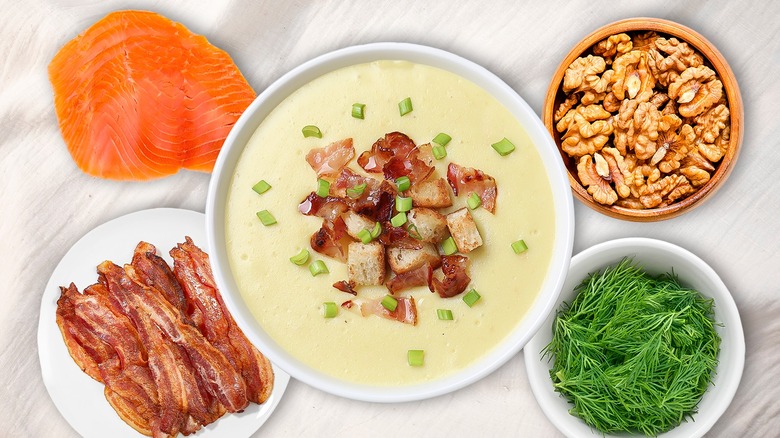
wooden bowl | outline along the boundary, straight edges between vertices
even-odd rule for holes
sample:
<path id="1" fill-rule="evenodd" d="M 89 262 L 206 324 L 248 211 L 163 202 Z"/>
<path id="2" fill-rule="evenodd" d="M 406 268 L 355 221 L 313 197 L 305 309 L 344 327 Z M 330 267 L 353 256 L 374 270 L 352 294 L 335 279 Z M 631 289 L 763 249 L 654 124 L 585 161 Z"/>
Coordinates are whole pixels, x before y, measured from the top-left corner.
<path id="1" fill-rule="evenodd" d="M 682 25 L 666 20 L 654 18 L 631 18 L 609 24 L 598 29 L 583 39 L 566 56 L 554 74 L 547 93 L 543 109 L 543 121 L 558 146 L 559 152 L 567 168 L 572 189 L 576 197 L 594 210 L 615 218 L 640 222 L 657 221 L 675 217 L 700 205 L 718 189 L 728 177 L 736 161 L 743 136 L 743 106 L 737 82 L 731 69 L 719 51 L 699 33 Z M 729 147 L 720 162 L 714 164 L 715 170 L 709 181 L 689 196 L 665 207 L 646 209 L 632 209 L 616 206 L 608 206 L 596 203 L 580 182 L 577 172 L 575 159 L 568 156 L 561 148 L 561 135 L 555 128 L 554 113 L 565 97 L 561 87 L 565 72 L 570 64 L 579 57 L 589 51 L 595 44 L 611 35 L 622 33 L 639 33 L 645 31 L 655 31 L 661 36 L 674 37 L 689 44 L 705 58 L 705 63 L 715 71 L 722 82 L 729 107 L 731 131 Z"/>

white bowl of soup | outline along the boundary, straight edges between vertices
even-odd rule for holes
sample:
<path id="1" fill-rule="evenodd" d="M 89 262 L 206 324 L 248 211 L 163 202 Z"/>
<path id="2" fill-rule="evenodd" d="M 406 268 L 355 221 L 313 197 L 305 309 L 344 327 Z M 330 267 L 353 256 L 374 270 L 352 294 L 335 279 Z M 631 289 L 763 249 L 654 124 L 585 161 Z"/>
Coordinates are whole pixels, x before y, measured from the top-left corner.
<path id="1" fill-rule="evenodd" d="M 234 126 L 218 158 L 210 184 L 206 211 L 208 236 L 216 282 L 239 325 L 258 348 L 291 376 L 323 391 L 353 399 L 377 402 L 395 402 L 425 399 L 457 390 L 486 376 L 518 353 L 552 311 L 568 270 L 573 240 L 573 204 L 566 174 L 555 145 L 538 116 L 507 84 L 481 66 L 443 50 L 405 43 L 378 43 L 346 48 L 320 56 L 290 71 L 262 92 Z M 356 297 L 333 288 L 333 284 L 350 276 L 346 264 L 312 250 L 309 238 L 321 227 L 321 219 L 301 214 L 297 205 L 318 188 L 318 176 L 305 159 L 309 151 L 351 137 L 356 155 L 346 166 L 358 173 L 364 173 L 356 159 L 387 133 L 402 132 L 419 145 L 429 143 L 440 132 L 450 135 L 445 158 L 432 160 L 433 177 L 446 177 L 449 163 L 480 170 L 494 178 L 497 189 L 494 211 L 467 207 L 469 193 L 450 194 L 453 206 L 438 210 L 442 215 L 466 207 L 481 234 L 482 245 L 463 256 L 468 258 L 469 291 L 477 290 L 480 300 L 466 304 L 465 293 L 445 299 L 422 285 L 398 293 L 416 300 L 417 323 L 408 324 L 349 309 L 344 303 L 351 300 L 378 300 L 389 293 L 385 285 L 358 286 Z M 515 149 L 504 156 L 490 146 L 506 139 Z M 322 309 L 325 302 L 337 303 L 337 316 L 324 319 Z M 322 260 L 329 272 L 313 276 L 307 266 Z M 289 260 L 303 249 L 311 254 L 302 266 Z M 257 215 L 260 210 L 271 213 L 276 223 L 264 225 Z M 260 195 L 251 188 L 262 179 L 272 187 Z M 321 136 L 304 137 L 302 129 L 313 124 Z M 363 119 L 350 115 L 354 103 L 363 104 Z M 413 110 L 403 115 L 398 104 L 409 97 Z M 422 351 L 423 361 L 412 364 L 408 351 Z M 526 249 L 516 254 L 511 244 L 522 240 Z M 448 310 L 452 319 L 438 319 L 438 310 Z"/>

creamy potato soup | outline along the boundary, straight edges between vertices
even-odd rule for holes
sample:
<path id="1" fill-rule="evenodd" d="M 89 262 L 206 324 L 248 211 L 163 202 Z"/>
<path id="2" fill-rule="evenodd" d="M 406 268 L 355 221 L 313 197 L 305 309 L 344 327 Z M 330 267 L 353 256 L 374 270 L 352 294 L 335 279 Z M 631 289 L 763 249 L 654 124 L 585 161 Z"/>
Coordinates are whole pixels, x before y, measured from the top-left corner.
<path id="1" fill-rule="evenodd" d="M 291 94 L 261 123 L 240 157 L 229 191 L 225 215 L 227 248 L 230 265 L 240 292 L 258 322 L 277 343 L 303 363 L 323 373 L 352 383 L 393 386 L 415 384 L 440 378 L 471 365 L 499 344 L 522 319 L 537 296 L 550 263 L 555 238 L 553 198 L 540 156 L 517 120 L 493 97 L 474 84 L 454 74 L 433 67 L 401 61 L 380 61 L 343 68 L 320 77 Z M 478 169 L 495 178 L 498 190 L 495 215 L 480 207 L 471 212 L 484 242 L 482 246 L 468 253 L 470 284 L 482 297 L 472 308 L 462 301 L 463 294 L 443 299 L 423 286 L 402 291 L 399 295 L 415 297 L 419 322 L 414 326 L 372 315 L 364 316 L 354 309 L 340 308 L 336 318 L 326 319 L 322 314 L 323 302 L 341 303 L 355 297 L 334 288 L 332 283 L 349 278 L 346 264 L 311 250 L 309 237 L 322 226 L 322 218 L 301 215 L 297 207 L 317 186 L 317 176 L 304 158 L 308 151 L 348 137 L 353 139 L 356 154 L 347 167 L 364 175 L 356 159 L 378 139 L 393 130 L 407 134 L 418 145 L 430 142 L 440 131 L 452 136 L 445 159 L 436 160 L 433 177 L 445 177 L 449 162 Z M 302 249 L 310 250 L 310 261 L 323 260 L 330 273 L 316 276 L 288 260 Z M 358 297 L 379 298 L 388 293 L 386 286 L 357 286 Z M 500 156 L 490 145 L 506 137 L 517 147 L 510 155 Z M 424 350 L 424 365 L 412 367 L 407 362 L 407 350 Z M 460 193 L 443 213 L 465 207 L 468 194 Z M 278 222 L 265 227 L 255 213 L 267 209 Z M 304 138 L 301 131 L 305 125 L 317 125 L 323 136 Z M 273 187 L 260 196 L 251 189 L 259 180 L 265 180 Z M 411 97 L 413 112 L 400 116 L 398 102 Z M 365 119 L 351 117 L 353 103 L 365 103 Z M 529 250 L 516 255 L 510 245 L 523 238 Z M 451 309 L 454 320 L 438 320 L 437 309 Z"/>

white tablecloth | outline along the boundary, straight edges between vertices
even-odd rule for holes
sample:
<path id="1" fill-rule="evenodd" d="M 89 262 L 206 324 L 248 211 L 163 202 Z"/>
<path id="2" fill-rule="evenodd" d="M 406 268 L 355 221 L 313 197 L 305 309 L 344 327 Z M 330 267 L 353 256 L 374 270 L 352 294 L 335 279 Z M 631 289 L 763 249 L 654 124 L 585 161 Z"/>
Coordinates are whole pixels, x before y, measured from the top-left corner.
<path id="1" fill-rule="evenodd" d="M 158 206 L 204 210 L 209 174 L 183 172 L 168 178 L 144 183 L 114 182 L 87 177 L 74 166 L 58 130 L 46 68 L 51 58 L 64 43 L 110 11 L 128 8 L 155 10 L 190 27 L 230 53 L 258 93 L 290 69 L 315 56 L 350 45 L 381 41 L 415 42 L 447 50 L 485 66 L 512 86 L 539 113 L 550 78 L 562 58 L 580 38 L 603 24 L 627 17 L 652 16 L 678 21 L 700 32 L 720 49 L 737 76 L 745 106 L 744 144 L 736 167 L 724 187 L 703 206 L 677 219 L 654 223 L 631 223 L 605 217 L 575 201 L 576 219 L 575 253 L 596 243 L 620 237 L 643 236 L 663 239 L 687 248 L 706 260 L 720 275 L 733 294 L 742 315 L 747 345 L 744 375 L 734 401 L 709 436 L 777 436 L 780 432 L 780 213 L 780 122 L 778 117 L 780 57 L 780 3 L 771 1 L 544 1 L 361 1 L 166 1 L 4 0 L 0 6 L 0 161 L 2 219 L 0 223 L 0 275 L 3 299 L 0 308 L 0 420 L 3 436 L 71 436 L 76 435 L 52 404 L 42 383 L 37 353 L 36 334 L 41 295 L 50 273 L 71 245 L 96 225 L 129 212 Z M 421 402 L 387 405 L 358 402 L 335 397 L 293 380 L 276 412 L 257 434 L 268 436 L 560 436 L 538 407 L 529 388 L 521 353 L 489 377 L 456 393 Z"/>

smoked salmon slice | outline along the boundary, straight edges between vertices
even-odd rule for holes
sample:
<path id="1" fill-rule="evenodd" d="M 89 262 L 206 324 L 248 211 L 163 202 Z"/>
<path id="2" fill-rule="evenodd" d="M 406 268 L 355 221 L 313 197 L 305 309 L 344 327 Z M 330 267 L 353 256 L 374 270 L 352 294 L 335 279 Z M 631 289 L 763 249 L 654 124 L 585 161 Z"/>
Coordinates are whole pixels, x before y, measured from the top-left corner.
<path id="1" fill-rule="evenodd" d="M 193 33 L 184 26 L 156 13 L 143 11 L 118 11 L 108 15 L 66 44 L 49 63 L 49 78 L 53 88 L 55 109 L 62 134 L 69 151 L 79 168 L 89 175 L 118 180 L 145 180 L 174 174 L 181 168 L 206 172 L 212 170 L 220 149 L 231 128 L 256 95 L 227 53 L 209 43 L 205 37 Z"/>

